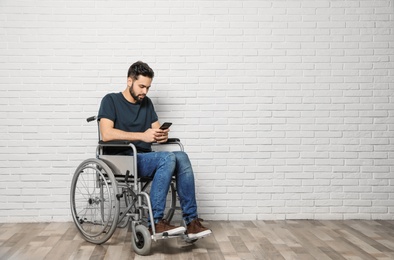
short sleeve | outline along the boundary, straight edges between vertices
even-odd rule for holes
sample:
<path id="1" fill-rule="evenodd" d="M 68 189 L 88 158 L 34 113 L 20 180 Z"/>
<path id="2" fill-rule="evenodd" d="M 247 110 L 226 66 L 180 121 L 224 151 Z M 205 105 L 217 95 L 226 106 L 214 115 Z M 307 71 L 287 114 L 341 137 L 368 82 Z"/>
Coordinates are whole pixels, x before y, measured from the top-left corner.
<path id="1" fill-rule="evenodd" d="M 158 121 L 158 117 L 156 112 L 155 111 L 154 106 L 150 99 L 149 98 L 149 103 L 151 114 L 151 124 Z"/>
<path id="2" fill-rule="evenodd" d="M 99 110 L 98 116 L 98 120 L 100 120 L 102 118 L 106 118 L 114 122 L 115 122 L 116 118 L 116 112 L 113 99 L 112 98 L 110 94 L 108 94 L 102 99 L 101 104 Z"/>

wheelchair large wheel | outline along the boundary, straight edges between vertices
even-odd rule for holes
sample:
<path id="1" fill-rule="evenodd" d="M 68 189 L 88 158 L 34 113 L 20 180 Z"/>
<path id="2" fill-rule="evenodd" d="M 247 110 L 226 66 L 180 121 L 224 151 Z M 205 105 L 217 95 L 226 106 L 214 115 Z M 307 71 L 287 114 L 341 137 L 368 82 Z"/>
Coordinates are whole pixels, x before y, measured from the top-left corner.
<path id="1" fill-rule="evenodd" d="M 119 216 L 119 201 L 117 197 L 118 190 L 117 183 L 111 170 L 104 162 L 97 159 L 88 159 L 81 163 L 74 174 L 71 186 L 70 200 L 72 216 L 75 224 L 85 240 L 95 244 L 101 244 L 107 241 L 112 235 L 116 229 Z"/>
<path id="2" fill-rule="evenodd" d="M 144 225 L 136 225 L 135 228 L 136 235 L 138 239 L 138 241 L 135 239 L 133 233 L 132 236 L 132 243 L 134 252 L 140 255 L 146 256 L 146 255 L 150 254 L 152 241 L 150 232 L 149 231 Z"/>

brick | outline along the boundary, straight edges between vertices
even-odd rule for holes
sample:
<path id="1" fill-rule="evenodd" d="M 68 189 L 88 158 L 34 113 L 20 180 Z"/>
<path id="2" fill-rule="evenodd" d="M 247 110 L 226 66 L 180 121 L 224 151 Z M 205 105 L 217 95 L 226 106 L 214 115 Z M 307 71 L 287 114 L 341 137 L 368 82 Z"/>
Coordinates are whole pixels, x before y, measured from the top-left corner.
<path id="1" fill-rule="evenodd" d="M 71 217 L 68 207 L 70 181 L 75 168 L 83 160 L 94 156 L 97 139 L 96 124 L 86 124 L 85 118 L 97 113 L 102 96 L 109 92 L 124 91 L 127 66 L 136 59 L 146 60 L 157 73 L 150 94 L 161 120 L 174 122 L 171 135 L 181 138 L 194 166 L 199 211 L 204 218 L 216 220 L 295 219 L 373 219 L 392 219 L 393 205 L 387 202 L 392 200 L 393 138 L 392 116 L 393 46 L 391 14 L 393 4 L 389 1 L 230 1 L 162 2 L 155 0 L 126 7 L 120 3 L 62 1 L 29 4 L 23 1 L 1 3 L 0 56 L 0 118 L 3 123 L 0 127 L 0 174 L 4 176 L 0 190 L 5 199 L 1 204 L 0 221 L 69 221 Z"/>

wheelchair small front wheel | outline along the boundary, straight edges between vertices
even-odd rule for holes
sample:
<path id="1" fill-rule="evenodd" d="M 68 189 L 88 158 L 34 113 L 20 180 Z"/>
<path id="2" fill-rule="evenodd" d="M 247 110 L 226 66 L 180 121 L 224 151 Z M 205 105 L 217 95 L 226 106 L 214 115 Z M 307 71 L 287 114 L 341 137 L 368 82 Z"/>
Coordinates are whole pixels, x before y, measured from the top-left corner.
<path id="1" fill-rule="evenodd" d="M 101 244 L 106 242 L 113 234 L 117 226 L 119 216 L 120 204 L 117 197 L 118 189 L 116 180 L 111 170 L 104 162 L 97 159 L 88 159 L 81 163 L 76 170 L 71 184 L 70 199 L 70 203 L 72 215 L 75 224 L 85 240 L 95 244 Z"/>
<path id="2" fill-rule="evenodd" d="M 185 242 L 189 244 L 192 244 L 196 242 L 197 241 L 199 240 L 196 238 L 192 238 L 194 239 L 189 238 L 185 233 L 182 237 Z"/>
<path id="3" fill-rule="evenodd" d="M 137 238 L 136 240 L 133 233 L 131 238 L 134 252 L 138 254 L 139 255 L 145 256 L 150 254 L 152 241 L 150 232 L 149 231 L 145 226 L 141 225 L 136 225 L 135 227 L 135 231 Z"/>

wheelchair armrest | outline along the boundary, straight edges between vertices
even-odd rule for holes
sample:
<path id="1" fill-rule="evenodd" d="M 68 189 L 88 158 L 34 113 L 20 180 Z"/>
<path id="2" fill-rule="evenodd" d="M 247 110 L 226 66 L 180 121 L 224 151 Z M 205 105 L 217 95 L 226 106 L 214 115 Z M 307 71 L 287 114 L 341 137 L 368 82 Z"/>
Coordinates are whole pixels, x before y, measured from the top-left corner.
<path id="1" fill-rule="evenodd" d="M 180 139 L 178 138 L 168 138 L 166 142 L 163 143 L 153 142 L 152 145 L 158 145 L 173 144 L 178 144 L 180 143 Z"/>
<path id="2" fill-rule="evenodd" d="M 157 147 L 152 149 L 157 151 L 162 146 L 164 146 L 165 147 L 166 145 L 171 146 L 175 145 L 178 146 L 181 151 L 184 151 L 184 148 L 182 143 L 181 143 L 179 138 L 168 138 L 167 142 L 163 143 L 156 143 L 158 142 L 152 143 L 153 148 L 154 147 Z"/>
<path id="3" fill-rule="evenodd" d="M 100 145 L 104 145 L 108 146 L 113 145 L 128 145 L 132 142 L 131 141 L 125 140 L 107 141 L 107 142 L 100 140 L 99 143 Z M 179 138 L 168 138 L 167 142 L 161 144 L 169 144 L 181 142 Z"/>
<path id="4" fill-rule="evenodd" d="M 178 138 L 168 138 L 167 142 L 165 143 L 176 143 L 180 142 L 180 139 Z"/>
<path id="5" fill-rule="evenodd" d="M 98 152 L 99 147 L 130 147 L 132 148 L 134 153 L 138 152 L 135 146 L 132 142 L 127 140 L 123 140 L 109 141 L 105 142 L 101 140 L 100 140 L 96 151 L 97 155 L 99 154 Z M 170 138 L 164 143 L 152 143 L 153 146 L 170 145 L 177 145 L 181 151 L 184 151 L 184 148 L 179 138 Z"/>
<path id="6" fill-rule="evenodd" d="M 127 145 L 127 146 L 132 142 L 125 140 L 108 141 L 106 142 L 101 140 L 99 142 L 100 145 L 108 146 L 115 145 L 115 146 L 120 145 Z"/>

